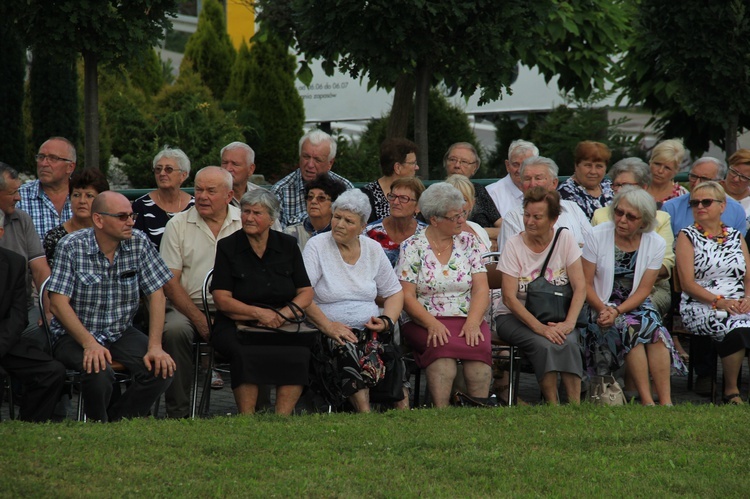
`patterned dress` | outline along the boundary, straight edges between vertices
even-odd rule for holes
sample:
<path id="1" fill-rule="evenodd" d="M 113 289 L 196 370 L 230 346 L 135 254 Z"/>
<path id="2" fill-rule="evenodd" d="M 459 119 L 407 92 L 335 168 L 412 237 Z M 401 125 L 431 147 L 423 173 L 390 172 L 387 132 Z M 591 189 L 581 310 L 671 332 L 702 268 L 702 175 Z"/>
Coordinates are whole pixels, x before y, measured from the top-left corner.
<path id="1" fill-rule="evenodd" d="M 744 281 L 746 266 L 741 243 L 741 234 L 731 227 L 726 241 L 721 244 L 703 235 L 693 224 L 682 230 L 694 246 L 694 263 L 695 281 L 698 285 L 716 295 L 721 295 L 727 299 L 738 299 L 745 296 Z M 711 335 L 719 342 L 733 329 L 750 327 L 750 314 L 734 315 L 723 318 L 718 317 L 710 305 L 699 301 L 683 292 L 680 305 L 680 312 L 685 328 L 690 332 L 697 335 Z"/>
<path id="2" fill-rule="evenodd" d="M 155 247 L 159 249 L 161 241 L 166 225 L 175 213 L 169 213 L 163 210 L 147 194 L 135 200 L 132 204 L 133 211 L 138 214 L 134 227 L 144 232 Z M 195 204 L 195 199 L 191 196 L 190 200 L 182 211 L 186 211 Z"/>
<path id="3" fill-rule="evenodd" d="M 382 219 L 390 215 L 390 206 L 385 194 L 377 180 L 376 180 L 361 187 L 360 190 L 367 195 L 371 205 L 371 213 L 367 223 L 370 223 Z"/>
<path id="4" fill-rule="evenodd" d="M 584 363 L 589 375 L 599 375 L 610 374 L 624 365 L 626 353 L 639 344 L 648 344 L 663 341 L 670 352 L 673 368 L 681 374 L 687 371 L 675 349 L 670 334 L 662 324 L 660 316 L 649 297 L 637 308 L 618 316 L 613 326 L 602 330 L 596 322 L 597 313 L 592 310 L 590 320 L 583 338 L 584 346 Z M 613 287 L 609 302 L 617 306 L 624 302 L 632 293 L 638 251 L 624 252 L 615 246 L 615 274 Z"/>
<path id="5" fill-rule="evenodd" d="M 396 267 L 400 253 L 400 245 L 394 242 L 387 233 L 387 232 L 383 224 L 383 219 L 374 222 L 366 226 L 364 232 L 367 237 L 376 241 L 380 244 L 394 269 Z M 417 225 L 414 235 L 419 234 L 427 228 L 427 224 L 417 220 Z"/>
<path id="6" fill-rule="evenodd" d="M 573 201 L 580 206 L 588 219 L 592 218 L 595 211 L 600 208 L 609 205 L 613 199 L 614 195 L 610 179 L 604 178 L 600 185 L 602 194 L 598 197 L 591 196 L 584 187 L 576 182 L 573 177 L 569 177 L 566 181 L 559 185 L 558 190 L 562 199 Z"/>

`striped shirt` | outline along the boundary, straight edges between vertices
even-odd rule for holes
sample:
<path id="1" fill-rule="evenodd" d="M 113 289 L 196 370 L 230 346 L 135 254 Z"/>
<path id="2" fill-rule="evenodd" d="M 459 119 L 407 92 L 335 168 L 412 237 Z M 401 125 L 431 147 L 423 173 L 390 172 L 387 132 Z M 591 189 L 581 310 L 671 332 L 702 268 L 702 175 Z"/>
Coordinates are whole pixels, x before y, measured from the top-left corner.
<path id="1" fill-rule="evenodd" d="M 300 170 L 296 170 L 280 180 L 271 187 L 271 191 L 275 194 L 280 201 L 282 206 L 280 219 L 283 226 L 287 227 L 301 222 L 307 217 L 305 196 L 304 189 L 304 183 Z M 352 189 L 353 185 L 346 179 L 329 170 L 330 177 L 344 183 L 348 189 Z"/>

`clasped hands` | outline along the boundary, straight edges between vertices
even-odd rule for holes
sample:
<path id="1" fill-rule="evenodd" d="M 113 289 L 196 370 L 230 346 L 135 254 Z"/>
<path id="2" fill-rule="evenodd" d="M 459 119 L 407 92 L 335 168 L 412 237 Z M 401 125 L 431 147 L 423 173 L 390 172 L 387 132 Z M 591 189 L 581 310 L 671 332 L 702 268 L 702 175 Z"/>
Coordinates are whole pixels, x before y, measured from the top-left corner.
<path id="1" fill-rule="evenodd" d="M 739 299 L 721 299 L 717 300 L 715 307 L 718 309 L 727 311 L 731 315 L 738 315 L 745 314 L 750 312 L 750 300 L 746 297 Z"/>

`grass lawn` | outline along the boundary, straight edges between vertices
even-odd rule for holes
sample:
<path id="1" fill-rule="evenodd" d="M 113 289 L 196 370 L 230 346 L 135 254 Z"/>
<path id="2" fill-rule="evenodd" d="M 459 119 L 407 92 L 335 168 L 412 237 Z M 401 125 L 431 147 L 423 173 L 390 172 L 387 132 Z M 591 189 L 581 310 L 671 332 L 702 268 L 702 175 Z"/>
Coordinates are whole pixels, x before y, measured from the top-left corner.
<path id="1" fill-rule="evenodd" d="M 389 497 L 434 496 L 444 497 L 531 496 L 651 496 L 738 497 L 750 494 L 750 406 L 739 407 L 684 404 L 671 408 L 631 406 L 617 408 L 595 407 L 519 407 L 493 410 L 477 409 L 422 410 L 365 415 L 339 414 L 282 418 L 271 415 L 228 417 L 192 421 L 138 420 L 106 425 L 74 422 L 39 425 L 5 421 L 0 426 L 0 497 L 78 497 L 283 496 Z"/>

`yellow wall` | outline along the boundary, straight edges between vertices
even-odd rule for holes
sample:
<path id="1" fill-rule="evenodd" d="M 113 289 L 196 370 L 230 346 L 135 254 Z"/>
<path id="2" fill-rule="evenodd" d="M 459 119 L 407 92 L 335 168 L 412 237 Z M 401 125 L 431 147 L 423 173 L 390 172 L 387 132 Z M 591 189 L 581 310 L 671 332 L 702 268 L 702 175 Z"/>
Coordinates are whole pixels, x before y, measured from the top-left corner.
<path id="1" fill-rule="evenodd" d="M 247 0 L 226 0 L 227 10 L 227 30 L 230 37 L 235 48 L 238 49 L 243 39 L 248 42 L 255 33 L 255 12 Z"/>

